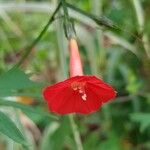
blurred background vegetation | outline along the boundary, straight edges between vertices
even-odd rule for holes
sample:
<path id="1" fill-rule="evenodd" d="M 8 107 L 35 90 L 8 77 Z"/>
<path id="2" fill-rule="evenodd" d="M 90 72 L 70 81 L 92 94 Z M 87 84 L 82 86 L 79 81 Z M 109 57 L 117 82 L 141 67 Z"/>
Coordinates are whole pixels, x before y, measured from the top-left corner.
<path id="1" fill-rule="evenodd" d="M 150 43 L 149 39 L 150 35 L 150 21 L 149 17 L 150 11 L 150 0 L 67 0 L 67 2 L 89 13 L 99 16 L 104 16 L 113 21 L 118 28 L 108 28 L 98 25 L 92 20 L 76 11 L 69 9 L 69 16 L 73 19 L 76 31 L 77 38 L 79 45 L 85 74 L 91 74 L 102 78 L 116 89 L 118 93 L 117 98 L 105 105 L 96 113 L 89 115 L 76 115 L 75 120 L 78 126 L 82 141 L 84 150 L 150 150 Z M 33 150 L 76 150 L 76 144 L 74 140 L 72 130 L 67 116 L 60 117 L 53 114 L 49 114 L 42 96 L 42 90 L 44 86 L 53 84 L 66 78 L 66 74 L 68 71 L 68 60 L 67 41 L 64 35 L 62 23 L 63 16 L 60 10 L 52 24 L 41 39 L 32 50 L 32 52 L 22 65 L 20 69 L 15 68 L 11 69 L 23 55 L 25 50 L 24 48 L 32 43 L 37 37 L 49 19 L 56 7 L 58 2 L 57 0 L 0 0 L 0 150 L 20 150 L 24 149 Z M 27 140 L 28 146 L 24 144 Z"/>

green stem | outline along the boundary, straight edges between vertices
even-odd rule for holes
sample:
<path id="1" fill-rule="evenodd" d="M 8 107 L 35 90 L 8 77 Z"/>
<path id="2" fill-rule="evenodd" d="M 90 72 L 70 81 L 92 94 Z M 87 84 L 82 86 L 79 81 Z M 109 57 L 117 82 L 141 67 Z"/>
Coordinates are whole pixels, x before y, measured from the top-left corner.
<path id="1" fill-rule="evenodd" d="M 68 77 L 68 73 L 67 72 L 68 68 L 67 67 L 67 63 L 65 57 L 66 59 L 65 51 L 67 48 L 64 41 L 65 41 L 65 37 L 63 33 L 62 27 L 63 23 L 62 19 L 58 20 L 56 23 L 56 27 L 55 25 L 56 29 L 58 45 L 59 53 L 59 57 L 60 63 L 59 61 L 61 69 L 61 75 L 62 73 L 61 78 L 62 79 L 64 79 Z M 61 15 L 61 13 L 59 10 L 58 14 Z"/>
<path id="2" fill-rule="evenodd" d="M 75 37 L 75 33 L 74 29 L 73 24 L 71 21 L 70 17 L 69 16 L 67 5 L 66 1 L 65 0 L 61 0 L 62 4 L 62 6 L 64 13 L 64 28 L 65 34 L 67 39 L 69 39 L 73 37 Z"/>
<path id="3" fill-rule="evenodd" d="M 118 26 L 118 25 L 108 18 L 104 16 L 100 16 L 94 15 L 90 13 L 84 11 L 66 2 L 67 7 L 87 17 L 94 21 L 97 25 L 103 26 L 107 28 L 116 30 L 117 31 L 122 31 L 130 35 L 135 38 L 140 42 L 142 42 L 141 38 L 137 36 L 131 32 L 129 32 L 129 31 L 122 28 Z M 148 45 L 147 43 L 148 39 L 144 36 L 144 40 L 143 40 L 147 49 L 148 49 Z"/>
<path id="4" fill-rule="evenodd" d="M 77 12 L 79 12 L 79 13 L 84 15 L 96 22 L 99 26 L 100 25 L 110 28 L 116 28 L 116 24 L 115 26 L 112 21 L 104 16 L 97 16 L 86 12 L 70 4 L 66 2 L 66 6 L 71 9 Z"/>
<path id="5" fill-rule="evenodd" d="M 97 66 L 98 64 L 97 68 L 100 68 L 100 73 L 101 71 L 100 75 L 103 76 L 104 73 L 102 73 L 106 70 L 102 69 L 106 67 L 105 65 L 106 63 L 106 53 L 105 46 L 104 48 L 102 44 L 102 40 L 103 36 L 102 38 L 103 31 L 96 31 L 95 34 L 96 39 L 97 43 L 97 52 L 98 54 L 96 56 L 98 55 L 98 61 L 99 59 Z M 104 120 L 106 123 L 105 129 L 108 130 L 108 129 L 111 124 L 111 116 L 110 109 L 108 104 L 105 104 L 102 108 L 102 112 L 103 110 L 105 120 Z M 102 15 L 103 11 L 102 13 L 102 9 L 103 1 L 101 0 L 93 0 L 92 3 L 93 13 L 96 15 Z"/>
<path id="6" fill-rule="evenodd" d="M 68 10 L 66 5 L 66 1 L 64 0 L 61 1 L 62 3 L 64 13 L 64 17 L 69 21 L 70 18 L 69 17 Z"/>
<path id="7" fill-rule="evenodd" d="M 70 116 L 69 114 L 69 117 L 71 125 L 73 132 L 75 141 L 77 146 L 77 150 L 83 150 L 83 148 L 81 140 L 80 134 L 78 130 L 77 125 L 76 125 L 73 117 L 74 117 L 72 113 Z"/>
<path id="8" fill-rule="evenodd" d="M 139 27 L 139 29 L 138 29 L 140 33 L 143 33 L 142 38 L 142 40 L 143 46 L 148 57 L 150 60 L 150 47 L 148 37 L 146 33 L 144 31 L 144 15 L 143 10 L 141 4 L 139 0 L 131 0 L 133 1 L 133 5 L 135 10 L 138 23 Z"/>
<path id="9" fill-rule="evenodd" d="M 96 69 L 95 70 L 93 73 L 94 74 L 98 76 L 99 75 L 103 76 L 102 75 L 102 73 L 101 69 L 103 68 L 103 64 L 105 61 L 105 56 L 104 58 L 105 54 L 104 56 L 105 51 L 103 47 L 102 46 L 102 31 L 100 30 L 96 30 L 94 33 L 94 40 L 96 40 L 95 47 L 95 49 L 93 51 L 95 59 L 92 61 L 95 61 L 95 64 L 92 65 L 96 65 L 91 67 Z M 100 0 L 93 0 L 91 1 L 92 11 L 94 15 L 101 15 L 102 13 L 101 9 L 102 1 Z M 99 71 L 99 67 L 100 69 L 100 74 Z"/>
<path id="10" fill-rule="evenodd" d="M 59 3 L 52 15 L 47 23 L 38 36 L 31 44 L 32 45 L 30 45 L 26 48 L 24 49 L 26 50 L 24 54 L 19 61 L 14 67 L 20 67 L 31 52 L 33 48 L 40 40 L 44 34 L 47 30 L 51 23 L 55 20 L 55 16 L 57 13 L 61 5 L 61 3 Z"/>

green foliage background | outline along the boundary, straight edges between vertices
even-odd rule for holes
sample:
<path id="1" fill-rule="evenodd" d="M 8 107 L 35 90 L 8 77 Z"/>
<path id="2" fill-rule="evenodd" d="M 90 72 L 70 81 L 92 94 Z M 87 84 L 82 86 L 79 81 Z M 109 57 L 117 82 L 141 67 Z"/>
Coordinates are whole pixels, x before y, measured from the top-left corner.
<path id="1" fill-rule="evenodd" d="M 116 89 L 118 93 L 117 98 L 105 105 L 97 112 L 93 114 L 84 116 L 82 115 L 76 115 L 75 120 L 78 126 L 82 141 L 84 150 L 150 150 L 150 54 L 150 44 L 149 40 L 150 34 L 150 21 L 149 17 L 150 5 L 150 0 L 67 0 L 67 2 L 87 12 L 100 16 L 105 16 L 112 20 L 120 29 L 111 29 L 100 26 L 88 18 L 71 10 L 69 11 L 70 17 L 74 20 L 77 37 L 83 63 L 85 74 L 92 74 L 102 78 Z M 68 71 L 68 60 L 67 41 L 64 35 L 62 20 L 63 16 L 60 14 L 49 28 L 40 41 L 32 50 L 31 54 L 22 65 L 20 69 L 12 68 L 18 61 L 24 53 L 24 48 L 32 43 L 39 34 L 49 19 L 57 4 L 57 0 L 0 0 L 0 150 L 18 150 L 22 149 L 37 150 L 77 150 L 69 120 L 67 116 L 60 117 L 48 112 L 45 102 L 42 97 L 42 90 L 44 86 L 53 84 L 64 79 Z M 32 100 L 30 104 L 24 105 L 29 98 L 25 98 L 21 101 L 17 101 L 16 96 L 28 96 Z M 31 119 L 29 124 L 31 128 L 22 121 L 22 115 Z M 39 135 L 38 139 L 34 138 Z"/>

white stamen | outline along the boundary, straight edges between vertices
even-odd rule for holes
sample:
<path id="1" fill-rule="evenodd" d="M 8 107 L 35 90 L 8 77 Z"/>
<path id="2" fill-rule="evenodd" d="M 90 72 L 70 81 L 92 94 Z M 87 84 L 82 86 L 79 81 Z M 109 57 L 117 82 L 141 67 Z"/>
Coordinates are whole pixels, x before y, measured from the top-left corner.
<path id="1" fill-rule="evenodd" d="M 76 91 L 77 89 L 77 87 L 75 87 L 72 89 Z"/>
<path id="2" fill-rule="evenodd" d="M 83 93 L 82 98 L 85 102 L 87 97 L 87 96 L 88 95 L 84 94 Z"/>
<path id="3" fill-rule="evenodd" d="M 82 87 L 79 86 L 78 88 L 80 91 Z"/>
<path id="4" fill-rule="evenodd" d="M 83 90 L 79 90 L 79 93 L 83 93 Z"/>

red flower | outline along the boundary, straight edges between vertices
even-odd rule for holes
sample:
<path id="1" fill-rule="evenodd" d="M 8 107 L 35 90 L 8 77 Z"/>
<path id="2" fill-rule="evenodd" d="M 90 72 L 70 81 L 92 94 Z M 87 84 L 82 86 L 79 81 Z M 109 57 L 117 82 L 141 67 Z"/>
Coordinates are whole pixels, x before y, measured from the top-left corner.
<path id="1" fill-rule="evenodd" d="M 88 114 L 97 111 L 103 103 L 105 103 L 116 96 L 116 93 L 114 89 L 110 86 L 101 80 L 94 76 L 76 76 L 63 81 L 51 86 L 48 86 L 43 92 L 45 100 L 47 101 L 49 108 L 50 111 L 56 113 L 63 115 L 63 114 L 74 113 Z"/>
<path id="2" fill-rule="evenodd" d="M 71 38 L 69 41 L 70 62 L 70 78 L 62 82 L 60 82 L 52 86 L 45 88 L 43 93 L 44 97 L 48 104 L 49 110 L 52 112 L 60 114 L 76 113 L 87 114 L 97 111 L 102 104 L 112 99 L 116 96 L 116 93 L 114 89 L 100 79 L 99 79 L 94 76 L 84 76 L 83 73 L 80 55 L 77 43 L 75 39 Z"/>

